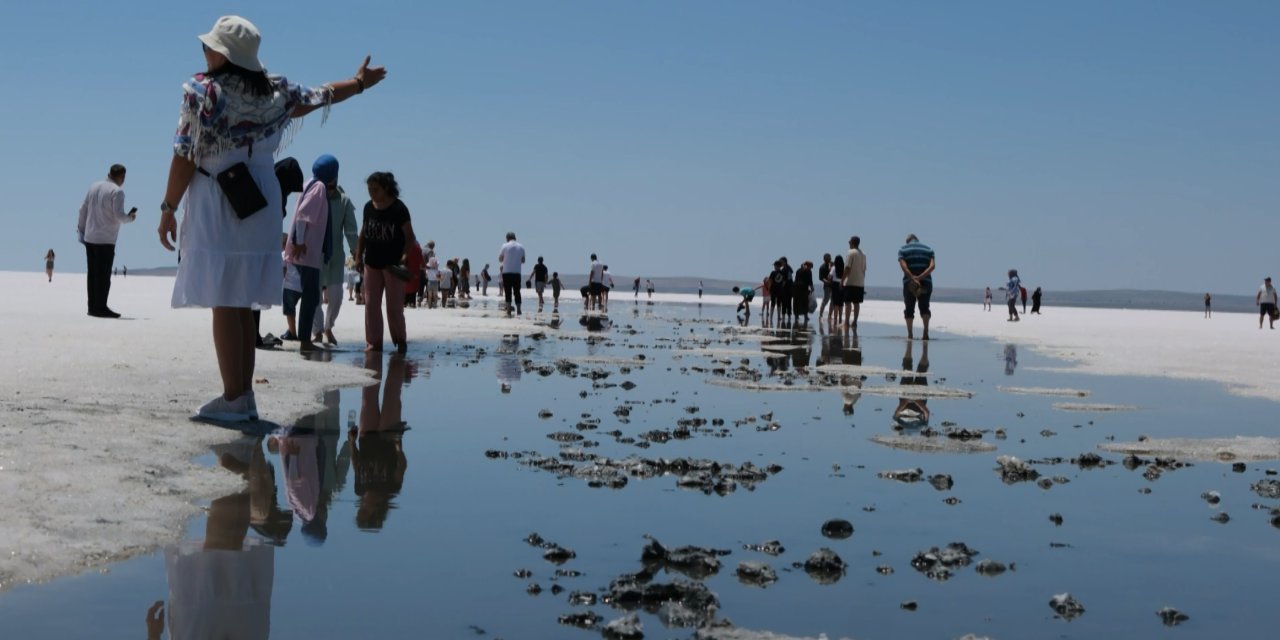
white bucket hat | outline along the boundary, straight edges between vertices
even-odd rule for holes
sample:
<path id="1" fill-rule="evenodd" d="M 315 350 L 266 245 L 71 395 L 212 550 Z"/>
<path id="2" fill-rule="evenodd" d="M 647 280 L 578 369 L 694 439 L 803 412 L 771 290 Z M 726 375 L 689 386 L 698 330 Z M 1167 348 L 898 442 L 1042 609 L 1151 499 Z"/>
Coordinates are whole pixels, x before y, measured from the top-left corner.
<path id="1" fill-rule="evenodd" d="M 225 56 L 229 62 L 250 71 L 262 71 L 263 67 L 258 58 L 258 52 L 260 41 L 260 34 L 255 25 L 240 16 L 223 16 L 217 20 L 211 31 L 197 37 L 205 46 Z"/>

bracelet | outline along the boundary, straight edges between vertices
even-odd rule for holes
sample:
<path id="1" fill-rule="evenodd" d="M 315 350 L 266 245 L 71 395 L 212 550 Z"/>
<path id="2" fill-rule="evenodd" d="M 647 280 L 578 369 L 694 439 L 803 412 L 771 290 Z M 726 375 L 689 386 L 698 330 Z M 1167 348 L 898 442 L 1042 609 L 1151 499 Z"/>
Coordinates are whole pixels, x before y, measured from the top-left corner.
<path id="1" fill-rule="evenodd" d="M 363 80 L 358 76 L 353 77 L 353 79 L 358 85 L 356 93 L 361 94 L 365 91 L 365 84 Z"/>

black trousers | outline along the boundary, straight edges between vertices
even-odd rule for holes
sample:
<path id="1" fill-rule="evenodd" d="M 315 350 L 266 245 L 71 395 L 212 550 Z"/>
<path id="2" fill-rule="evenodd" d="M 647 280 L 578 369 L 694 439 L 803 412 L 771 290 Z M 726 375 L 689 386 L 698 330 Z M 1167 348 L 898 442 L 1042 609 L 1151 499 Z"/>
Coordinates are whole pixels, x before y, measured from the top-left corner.
<path id="1" fill-rule="evenodd" d="M 504 296 L 507 308 L 509 314 L 512 307 L 512 300 L 514 296 L 515 309 L 519 312 L 521 305 L 521 275 L 518 273 L 502 273 L 502 280 Z"/>
<path id="2" fill-rule="evenodd" d="M 115 250 L 114 244 L 100 244 L 84 243 L 87 259 L 87 278 L 88 312 L 93 313 L 105 311 L 108 307 L 107 301 L 111 283 L 111 279 Z"/>
<path id="3" fill-rule="evenodd" d="M 299 273 L 302 286 L 301 306 L 300 313 L 297 323 L 298 329 L 298 337 L 304 341 L 310 340 L 313 332 L 314 317 L 320 302 L 320 272 L 319 268 L 298 265 L 297 269 Z"/>

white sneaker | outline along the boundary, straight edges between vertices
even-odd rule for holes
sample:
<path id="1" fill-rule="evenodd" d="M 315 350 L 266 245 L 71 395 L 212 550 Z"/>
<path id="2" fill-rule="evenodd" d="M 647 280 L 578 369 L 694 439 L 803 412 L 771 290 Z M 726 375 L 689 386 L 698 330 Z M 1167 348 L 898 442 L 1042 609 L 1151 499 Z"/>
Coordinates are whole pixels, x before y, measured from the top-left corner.
<path id="1" fill-rule="evenodd" d="M 249 409 L 249 403 L 245 394 L 229 402 L 220 395 L 199 407 L 197 417 L 223 422 L 242 422 L 251 420 Z"/>
<path id="2" fill-rule="evenodd" d="M 254 392 L 251 390 L 245 393 L 242 398 L 246 400 L 246 409 L 247 409 L 250 421 L 255 421 L 259 420 L 258 410 L 256 404 L 256 398 Z"/>

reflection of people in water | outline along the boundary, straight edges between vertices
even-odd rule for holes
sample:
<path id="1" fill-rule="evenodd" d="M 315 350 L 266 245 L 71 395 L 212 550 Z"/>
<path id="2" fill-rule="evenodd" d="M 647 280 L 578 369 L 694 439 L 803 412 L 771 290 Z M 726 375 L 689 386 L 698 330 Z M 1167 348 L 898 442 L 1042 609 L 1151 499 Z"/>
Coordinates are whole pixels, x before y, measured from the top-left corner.
<path id="1" fill-rule="evenodd" d="M 401 396 L 407 369 L 405 358 L 397 353 L 388 358 L 386 375 L 382 379 L 383 396 L 379 404 L 378 384 L 367 386 L 362 393 L 359 428 L 349 428 L 348 435 L 351 466 L 353 470 L 355 492 L 358 497 L 356 524 L 363 529 L 381 529 L 392 507 L 392 502 L 402 488 L 407 461 L 402 445 L 402 439 L 406 424 L 402 419 L 402 407 Z M 382 358 L 376 353 L 366 357 L 365 366 L 380 374 Z"/>
<path id="2" fill-rule="evenodd" d="M 818 365 L 828 365 L 841 364 L 855 366 L 862 366 L 862 355 L 857 335 L 850 330 L 843 332 L 835 331 L 823 336 L 821 350 L 818 360 Z M 842 411 L 844 415 L 853 415 L 854 406 L 860 399 L 864 377 L 860 374 L 840 373 L 838 382 L 842 397 Z"/>
<path id="3" fill-rule="evenodd" d="M 902 427 L 919 427 L 928 425 L 930 414 L 926 398 L 918 396 L 914 397 L 909 397 L 909 390 L 903 389 L 904 396 L 900 396 L 898 405 L 894 412 L 895 423 Z M 927 386 L 927 376 L 929 365 L 928 351 L 929 347 L 928 343 L 922 343 L 922 352 L 918 366 L 914 371 L 917 375 L 913 375 L 913 354 L 914 342 L 909 339 L 906 344 L 906 349 L 902 362 L 903 372 L 900 376 L 900 386 Z"/>
<path id="4" fill-rule="evenodd" d="M 519 381 L 522 373 L 522 369 L 519 357 L 519 335 L 512 335 L 504 336 L 497 350 L 497 362 L 496 375 L 500 385 L 501 393 L 510 393 L 512 384 Z"/>
<path id="5" fill-rule="evenodd" d="M 1004 371 L 1005 375 L 1013 375 L 1017 364 L 1017 349 L 1015 344 L 1006 344 L 1003 351 L 1004 367 Z"/>
<path id="6" fill-rule="evenodd" d="M 584 314 L 579 319 L 579 324 L 591 332 L 599 332 L 607 330 L 611 327 L 611 322 L 607 316 L 596 314 Z"/>
<path id="7" fill-rule="evenodd" d="M 209 507 L 204 541 L 188 541 L 165 548 L 165 566 L 169 589 L 168 623 L 171 639 L 267 639 L 270 632 L 270 612 L 274 575 L 274 543 L 282 543 L 291 528 L 291 517 L 277 508 L 274 471 L 262 452 L 262 439 L 246 439 L 214 448 L 223 466 L 246 476 L 248 489 L 212 501 Z M 158 601 L 149 608 L 147 619 L 148 637 L 158 638 L 164 626 Z M 271 540 L 264 540 L 247 535 L 251 526 Z"/>
<path id="8" fill-rule="evenodd" d="M 278 439 L 277 445 L 283 466 L 287 497 L 305 540 L 315 545 L 323 544 L 327 536 L 327 518 L 328 508 L 334 495 L 343 485 L 350 462 L 350 443 L 344 443 L 339 450 L 340 428 L 340 394 L 336 389 L 324 393 L 325 411 L 303 418 L 282 437 Z"/>
<path id="9" fill-rule="evenodd" d="M 799 374 L 806 374 L 812 352 L 811 341 L 812 334 L 807 331 L 802 331 L 795 328 L 790 332 L 789 344 L 791 348 L 790 353 L 792 366 Z"/>

